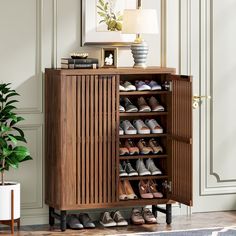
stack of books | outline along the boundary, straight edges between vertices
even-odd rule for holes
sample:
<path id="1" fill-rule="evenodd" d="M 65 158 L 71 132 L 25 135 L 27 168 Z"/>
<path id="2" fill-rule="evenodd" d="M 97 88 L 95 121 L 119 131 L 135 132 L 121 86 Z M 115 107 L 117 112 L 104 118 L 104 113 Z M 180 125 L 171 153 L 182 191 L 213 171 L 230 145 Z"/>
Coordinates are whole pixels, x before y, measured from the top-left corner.
<path id="1" fill-rule="evenodd" d="M 94 58 L 74 58 L 76 59 L 68 58 L 61 58 L 61 68 L 64 69 L 94 69 L 98 68 L 98 59 Z"/>

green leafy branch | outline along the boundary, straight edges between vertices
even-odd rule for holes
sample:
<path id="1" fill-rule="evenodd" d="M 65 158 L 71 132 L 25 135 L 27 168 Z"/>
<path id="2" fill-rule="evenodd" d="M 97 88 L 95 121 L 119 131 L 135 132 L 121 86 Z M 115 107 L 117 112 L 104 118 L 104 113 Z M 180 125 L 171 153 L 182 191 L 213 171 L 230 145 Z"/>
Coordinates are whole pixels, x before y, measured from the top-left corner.
<path id="1" fill-rule="evenodd" d="M 98 13 L 97 11 L 98 15 L 103 19 L 99 22 L 99 24 L 104 23 L 107 25 L 107 29 L 110 31 L 121 31 L 122 29 L 122 24 L 123 16 L 118 12 L 114 13 L 108 1 L 104 2 L 104 0 L 99 0 L 97 5 Z"/>
<path id="2" fill-rule="evenodd" d="M 17 126 L 19 122 L 24 120 L 24 118 L 17 115 L 14 111 L 16 108 L 15 104 L 19 101 L 13 98 L 20 95 L 14 90 L 10 88 L 10 83 L 6 84 L 5 83 L 0 85 L 0 164 L 1 180 L 1 184 L 4 185 L 4 172 L 9 170 L 10 167 L 14 168 L 18 168 L 20 163 L 24 161 L 31 160 L 32 158 L 30 155 L 29 150 L 24 146 L 18 145 L 18 142 L 22 142 L 26 143 L 26 138 L 25 140 L 24 132 Z"/>

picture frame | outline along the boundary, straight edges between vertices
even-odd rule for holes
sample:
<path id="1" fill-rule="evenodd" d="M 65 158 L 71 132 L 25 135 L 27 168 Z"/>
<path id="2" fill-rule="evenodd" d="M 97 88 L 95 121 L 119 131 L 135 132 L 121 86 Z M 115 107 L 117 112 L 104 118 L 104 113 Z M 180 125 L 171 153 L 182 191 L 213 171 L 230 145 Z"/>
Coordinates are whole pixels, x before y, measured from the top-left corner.
<path id="1" fill-rule="evenodd" d="M 135 0 L 82 0 L 82 12 L 81 16 L 82 28 L 81 42 L 82 46 L 91 45 L 101 45 L 124 46 L 129 46 L 136 39 L 134 34 L 121 34 L 122 24 L 122 17 L 124 9 L 137 9 L 137 1 Z M 105 14 L 108 12 L 113 14 Z M 111 15 L 115 17 L 113 19 Z"/>
<path id="2" fill-rule="evenodd" d="M 118 48 L 110 47 L 108 48 L 102 48 L 102 54 L 101 52 L 102 58 L 102 67 L 105 68 L 116 68 L 117 66 L 118 50 Z"/>

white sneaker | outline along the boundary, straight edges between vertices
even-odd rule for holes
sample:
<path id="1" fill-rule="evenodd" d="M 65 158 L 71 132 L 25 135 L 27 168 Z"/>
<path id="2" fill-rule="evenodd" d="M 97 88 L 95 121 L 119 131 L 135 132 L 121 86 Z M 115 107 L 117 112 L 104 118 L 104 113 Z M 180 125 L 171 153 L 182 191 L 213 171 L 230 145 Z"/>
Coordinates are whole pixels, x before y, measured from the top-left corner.
<path id="1" fill-rule="evenodd" d="M 124 135 L 124 131 L 119 125 L 119 135 Z"/>
<path id="2" fill-rule="evenodd" d="M 156 81 L 152 80 L 152 81 L 149 82 L 148 80 L 147 84 L 151 87 L 151 90 L 161 90 L 162 89 L 161 85 L 159 85 Z"/>
<path id="3" fill-rule="evenodd" d="M 140 176 L 151 175 L 151 172 L 148 170 L 147 169 L 144 164 L 143 159 L 138 159 L 136 162 L 136 169 L 139 175 Z"/>
<path id="4" fill-rule="evenodd" d="M 128 81 L 125 81 L 123 85 L 123 86 L 125 89 L 125 91 L 135 91 L 136 89 L 137 88 Z"/>
<path id="5" fill-rule="evenodd" d="M 138 91 L 151 90 L 151 89 L 152 88 L 143 81 L 137 81 L 136 80 L 135 85 Z"/>
<path id="6" fill-rule="evenodd" d="M 124 86 L 120 84 L 119 87 L 119 91 L 123 91 L 121 92 L 126 91 L 125 87 Z"/>
<path id="7" fill-rule="evenodd" d="M 163 128 L 159 125 L 155 119 L 153 119 L 147 120 L 149 119 L 145 120 L 145 124 L 151 129 L 151 133 L 157 134 L 159 133 L 163 133 Z"/>
<path id="8" fill-rule="evenodd" d="M 160 171 L 161 170 L 157 168 L 153 160 L 154 159 L 148 158 L 146 161 L 146 167 L 151 173 L 151 175 L 160 175 L 163 173 Z"/>
<path id="9" fill-rule="evenodd" d="M 137 134 L 137 131 L 134 127 L 130 122 L 129 120 L 123 120 L 125 121 L 121 122 L 121 128 L 124 130 L 125 134 L 130 135 L 131 133 L 131 135 L 133 134 Z"/>
<path id="10" fill-rule="evenodd" d="M 140 119 L 138 120 L 134 120 L 133 122 L 134 126 L 137 130 L 138 134 L 150 134 L 151 131 L 150 130 L 146 124 Z"/>

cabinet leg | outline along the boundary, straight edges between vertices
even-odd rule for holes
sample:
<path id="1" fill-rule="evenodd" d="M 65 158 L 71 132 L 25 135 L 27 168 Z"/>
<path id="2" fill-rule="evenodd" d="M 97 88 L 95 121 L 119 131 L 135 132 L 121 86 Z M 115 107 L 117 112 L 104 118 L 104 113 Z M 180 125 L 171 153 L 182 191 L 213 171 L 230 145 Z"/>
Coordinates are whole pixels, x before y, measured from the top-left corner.
<path id="1" fill-rule="evenodd" d="M 55 220 L 53 216 L 54 210 L 54 208 L 53 207 L 49 207 L 49 224 L 50 226 L 54 226 L 55 222 Z"/>
<path id="2" fill-rule="evenodd" d="M 66 213 L 67 215 L 66 211 L 61 211 L 61 215 L 60 224 L 61 231 L 65 231 L 66 229 Z"/>
<path id="3" fill-rule="evenodd" d="M 152 212 L 156 219 L 157 217 L 157 212 L 158 214 L 157 210 L 157 206 L 156 205 L 152 205 Z"/>
<path id="4" fill-rule="evenodd" d="M 166 204 L 166 222 L 167 224 L 171 224 L 172 220 L 172 205 L 170 204 Z"/>

